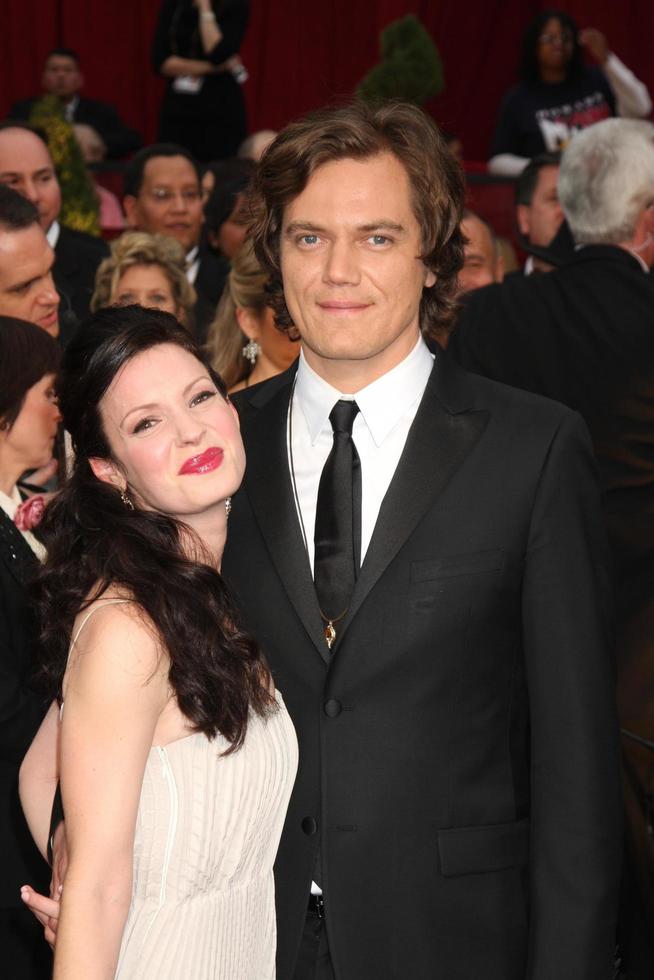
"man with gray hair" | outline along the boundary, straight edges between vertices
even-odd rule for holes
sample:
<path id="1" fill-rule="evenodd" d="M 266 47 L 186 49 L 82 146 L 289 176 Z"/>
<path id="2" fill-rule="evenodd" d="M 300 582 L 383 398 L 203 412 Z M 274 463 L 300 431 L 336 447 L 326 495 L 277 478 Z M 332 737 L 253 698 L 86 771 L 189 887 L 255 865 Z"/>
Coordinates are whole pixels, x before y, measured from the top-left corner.
<path id="1" fill-rule="evenodd" d="M 627 849 L 621 937 L 629 980 L 650 977 L 654 955 L 654 860 L 646 810 L 654 761 L 654 521 L 654 439 L 652 435 L 652 393 L 654 389 L 654 278 L 649 272 L 654 263 L 654 125 L 613 118 L 579 133 L 564 154 L 558 185 L 560 200 L 577 247 L 571 261 L 541 277 L 514 277 L 499 285 L 492 285 L 470 294 L 448 349 L 468 370 L 560 401 L 582 413 L 592 434 L 603 492 L 604 510 L 613 550 L 618 602 L 618 703 L 623 730 L 627 826 Z"/>

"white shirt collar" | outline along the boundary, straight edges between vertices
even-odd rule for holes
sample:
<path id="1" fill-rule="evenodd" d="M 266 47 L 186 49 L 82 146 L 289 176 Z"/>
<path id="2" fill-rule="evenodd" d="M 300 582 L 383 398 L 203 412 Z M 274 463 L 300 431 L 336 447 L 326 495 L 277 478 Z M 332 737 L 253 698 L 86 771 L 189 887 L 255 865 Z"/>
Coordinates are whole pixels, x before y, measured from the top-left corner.
<path id="1" fill-rule="evenodd" d="M 200 261 L 199 256 L 199 246 L 197 245 L 186 254 L 186 275 L 187 279 L 191 285 L 194 285 L 198 273 Z"/>
<path id="2" fill-rule="evenodd" d="M 60 233 L 60 225 L 58 221 L 54 220 L 50 226 L 46 234 L 46 237 L 51 248 L 55 249 L 57 244 Z"/>
<path id="3" fill-rule="evenodd" d="M 406 358 L 388 372 L 355 394 L 343 394 L 329 384 L 310 367 L 301 351 L 297 372 L 296 395 L 308 427 L 312 446 L 316 441 L 325 425 L 329 425 L 329 415 L 338 399 L 356 400 L 362 418 L 369 430 L 376 446 L 380 446 L 417 398 L 421 396 L 433 367 L 433 357 L 421 336 L 415 346 Z"/>

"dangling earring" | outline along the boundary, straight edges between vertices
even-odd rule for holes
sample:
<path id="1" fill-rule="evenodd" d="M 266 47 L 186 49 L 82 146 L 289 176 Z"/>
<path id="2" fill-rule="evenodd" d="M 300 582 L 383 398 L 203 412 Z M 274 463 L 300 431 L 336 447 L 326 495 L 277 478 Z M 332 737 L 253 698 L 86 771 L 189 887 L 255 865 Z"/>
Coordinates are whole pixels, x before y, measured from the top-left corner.
<path id="1" fill-rule="evenodd" d="M 231 497 L 227 497 L 225 500 L 225 506 L 226 516 L 229 517 L 232 507 L 232 502 Z"/>
<path id="2" fill-rule="evenodd" d="M 130 510 L 134 511 L 134 506 L 127 492 L 126 488 L 120 491 L 120 497 L 124 505 Z"/>
<path id="3" fill-rule="evenodd" d="M 242 354 L 244 358 L 250 362 L 252 366 L 254 366 L 258 357 L 261 352 L 261 347 L 254 339 L 250 339 L 246 345 L 242 349 Z"/>

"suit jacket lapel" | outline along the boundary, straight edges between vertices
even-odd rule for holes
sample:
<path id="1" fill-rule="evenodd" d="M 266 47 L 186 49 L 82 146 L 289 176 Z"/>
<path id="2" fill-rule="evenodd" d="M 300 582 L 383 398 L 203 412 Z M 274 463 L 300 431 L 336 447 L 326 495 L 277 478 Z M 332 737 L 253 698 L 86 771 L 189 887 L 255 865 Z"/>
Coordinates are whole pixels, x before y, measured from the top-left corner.
<path id="1" fill-rule="evenodd" d="M 433 370 L 397 468 L 382 504 L 373 535 L 364 560 L 349 609 L 341 631 L 342 635 L 377 581 L 415 529 L 419 522 L 452 478 L 480 438 L 488 421 L 488 412 L 469 410 L 465 398 L 465 373 L 442 354 L 437 354 Z"/>
<path id="2" fill-rule="evenodd" d="M 252 400 L 250 410 L 241 415 L 242 429 L 247 455 L 246 475 L 244 485 L 263 536 L 283 585 L 298 616 L 323 660 L 329 662 L 329 652 L 324 638 L 323 627 L 308 559 L 297 514 L 288 462 L 287 439 L 287 420 L 289 403 L 295 371 L 295 366 L 282 377 L 283 381 L 270 398 L 266 397 L 259 402 L 256 394 Z"/>

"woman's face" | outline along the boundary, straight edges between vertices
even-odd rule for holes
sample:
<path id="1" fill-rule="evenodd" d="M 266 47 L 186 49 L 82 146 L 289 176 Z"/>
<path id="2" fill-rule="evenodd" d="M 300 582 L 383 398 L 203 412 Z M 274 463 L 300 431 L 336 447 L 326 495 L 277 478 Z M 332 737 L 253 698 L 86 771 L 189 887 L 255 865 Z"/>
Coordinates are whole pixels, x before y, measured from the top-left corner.
<path id="1" fill-rule="evenodd" d="M 135 506 L 164 513 L 193 524 L 193 518 L 220 506 L 224 507 L 224 500 L 236 491 L 243 477 L 245 458 L 236 412 L 217 390 L 204 365 L 189 352 L 173 344 L 165 343 L 138 354 L 121 369 L 100 402 L 100 413 L 114 461 L 93 460 L 91 464 L 97 476 L 124 490 L 125 484 Z"/>
<path id="2" fill-rule="evenodd" d="M 179 317 L 180 311 L 175 301 L 171 283 L 161 266 L 154 264 L 139 264 L 128 267 L 122 274 L 110 299 L 112 305 L 124 306 L 134 304 L 149 308 L 156 308 Z"/>
<path id="3" fill-rule="evenodd" d="M 61 418 L 54 388 L 55 374 L 47 374 L 28 390 L 22 407 L 12 427 L 0 431 L 0 442 L 3 458 L 15 466 L 21 466 L 23 470 L 42 467 L 51 460 L 59 422 Z"/>
<path id="4" fill-rule="evenodd" d="M 547 21 L 542 30 L 538 41 L 537 56 L 538 63 L 541 68 L 553 70 L 560 69 L 568 63 L 572 55 L 574 39 L 570 31 L 555 17 Z"/>

